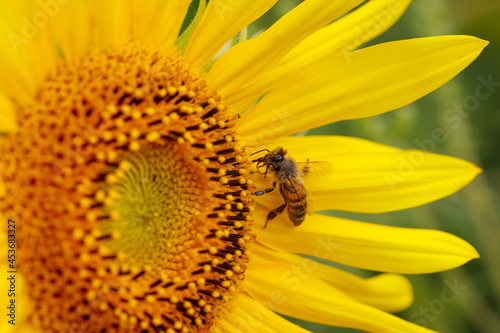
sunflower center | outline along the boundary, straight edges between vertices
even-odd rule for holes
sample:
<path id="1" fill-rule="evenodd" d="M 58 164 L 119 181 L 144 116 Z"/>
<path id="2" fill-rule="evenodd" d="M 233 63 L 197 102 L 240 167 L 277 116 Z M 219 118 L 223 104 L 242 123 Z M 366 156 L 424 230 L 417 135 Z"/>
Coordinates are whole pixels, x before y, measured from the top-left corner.
<path id="1" fill-rule="evenodd" d="M 131 45 L 105 53 L 92 53 L 76 64 L 61 64 L 57 72 L 47 80 L 32 103 L 18 106 L 19 131 L 5 136 L 0 142 L 0 164 L 4 171 L 5 195 L 0 198 L 0 210 L 18 224 L 18 270 L 25 274 L 34 304 L 31 320 L 34 325 L 49 331 L 121 331 L 126 332 L 155 331 L 206 332 L 222 314 L 238 289 L 248 260 L 245 253 L 246 243 L 250 240 L 251 212 L 254 203 L 249 193 L 249 163 L 233 129 L 236 117 L 230 116 L 217 93 L 209 89 L 201 74 L 191 72 L 176 51 Z"/>
<path id="2" fill-rule="evenodd" d="M 213 190 L 208 179 L 203 179 L 204 172 L 197 167 L 189 158 L 185 159 L 178 151 L 178 145 L 168 143 L 163 145 L 154 144 L 139 151 L 127 154 L 115 174 L 117 179 L 98 194 L 104 198 L 107 193 L 111 193 L 112 199 L 106 210 L 112 218 L 103 221 L 101 228 L 106 235 L 117 231 L 119 236 L 111 239 L 105 243 L 115 252 L 124 252 L 128 264 L 141 266 L 149 264 L 156 269 L 157 273 L 179 270 L 179 265 L 174 259 L 186 242 L 189 242 L 190 234 L 196 227 L 191 223 L 191 217 L 202 212 L 210 201 L 210 194 Z"/>

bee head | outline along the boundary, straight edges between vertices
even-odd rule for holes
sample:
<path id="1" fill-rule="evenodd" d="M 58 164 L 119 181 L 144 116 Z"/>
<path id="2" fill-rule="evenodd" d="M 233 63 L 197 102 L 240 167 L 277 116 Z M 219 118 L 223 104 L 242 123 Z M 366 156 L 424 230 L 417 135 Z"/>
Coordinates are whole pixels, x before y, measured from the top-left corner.
<path id="1" fill-rule="evenodd" d="M 265 156 L 266 164 L 269 166 L 276 168 L 280 167 L 283 164 L 285 155 L 286 155 L 286 150 L 283 149 L 285 148 L 279 147 L 269 153 Z"/>
<path id="2" fill-rule="evenodd" d="M 254 160 L 251 162 L 257 162 L 257 169 L 258 169 L 265 164 L 266 168 L 264 175 L 266 178 L 269 168 L 271 168 L 271 171 L 275 171 L 283 164 L 285 159 L 286 151 L 283 147 L 278 147 L 272 151 L 272 152 L 266 149 L 261 150 L 250 154 L 253 155 L 263 151 L 269 152 L 264 156 Z"/>

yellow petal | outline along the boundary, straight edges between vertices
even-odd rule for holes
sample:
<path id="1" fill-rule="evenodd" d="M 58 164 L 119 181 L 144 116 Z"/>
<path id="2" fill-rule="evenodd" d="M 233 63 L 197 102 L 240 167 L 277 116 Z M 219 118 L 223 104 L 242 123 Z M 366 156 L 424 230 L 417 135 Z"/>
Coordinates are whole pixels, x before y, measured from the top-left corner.
<path id="1" fill-rule="evenodd" d="M 132 8 L 127 1 L 93 0 L 88 0 L 89 9 L 90 29 L 90 39 L 91 47 L 98 50 L 104 50 L 122 45 L 131 38 L 132 30 Z"/>
<path id="2" fill-rule="evenodd" d="M 10 98 L 20 102 L 27 102 L 36 94 L 37 90 L 49 72 L 55 68 L 57 56 L 55 40 L 51 28 L 51 18 L 35 0 L 19 1 L 8 0 L 0 3 L 0 40 L 0 61 L 2 65 L 2 72 L 0 76 L 0 91 Z"/>
<path id="3" fill-rule="evenodd" d="M 51 3 L 51 10 L 54 11 L 54 30 L 61 48 L 64 57 L 66 61 L 72 63 L 78 61 L 81 57 L 87 53 L 89 45 L 89 21 L 87 1 L 85 0 L 73 0 L 58 6 L 57 1 L 48 2 L 46 3 Z"/>
<path id="4" fill-rule="evenodd" d="M 488 42 L 469 36 L 441 36 L 392 42 L 373 46 L 350 53 L 344 58 L 321 62 L 308 66 L 282 81 L 255 106 L 246 112 L 239 123 L 239 133 L 248 145 L 262 144 L 262 138 L 276 138 L 341 120 L 362 118 L 372 116 L 404 106 L 429 93 L 451 79 L 475 59 Z M 276 118 L 282 126 L 276 126 Z"/>
<path id="5" fill-rule="evenodd" d="M 191 38 L 184 54 L 188 62 L 197 67 L 201 67 L 220 50 L 225 43 L 239 31 L 258 18 L 273 6 L 277 0 L 243 0 L 236 2 L 228 2 L 224 0 L 213 0 L 209 2 L 202 19 L 196 30 Z"/>
<path id="6" fill-rule="evenodd" d="M 262 228 L 269 209 L 258 206 L 254 214 L 255 226 L 258 242 L 275 249 L 314 256 L 347 265 L 376 271 L 407 274 L 431 273 L 446 270 L 457 267 L 479 256 L 476 250 L 469 244 L 463 240 L 451 234 L 436 230 L 415 229 L 385 226 L 343 219 L 317 214 L 310 216 L 298 227 L 294 227 L 284 214 L 269 222 L 266 228 Z"/>
<path id="7" fill-rule="evenodd" d="M 413 289 L 408 279 L 401 275 L 393 274 L 381 274 L 368 278 L 363 278 L 334 267 L 317 262 L 304 257 L 292 254 L 275 251 L 256 243 L 252 247 L 252 252 L 256 253 L 261 257 L 292 265 L 297 274 L 306 277 L 313 275 L 358 301 L 385 311 L 392 312 L 397 312 L 402 311 L 409 307 L 413 301 Z"/>
<path id="8" fill-rule="evenodd" d="M 132 0 L 132 28 L 134 39 L 153 44 L 160 44 L 169 46 L 173 45 L 179 33 L 181 25 L 191 2 L 190 0 L 160 1 L 156 0 L 150 1 Z"/>
<path id="9" fill-rule="evenodd" d="M 244 89 L 251 84 L 260 76 L 275 65 L 288 52 L 310 34 L 323 27 L 354 7 L 363 1 L 357 0 L 336 1 L 326 0 L 318 0 L 316 1 L 305 1 L 289 12 L 266 31 L 255 38 L 236 45 L 222 56 L 211 69 L 208 75 L 217 91 L 223 96 L 228 96 L 239 90 Z"/>
<path id="10" fill-rule="evenodd" d="M 268 309 L 264 304 L 254 299 L 244 292 L 241 292 L 235 302 L 232 311 L 225 317 L 221 323 L 223 329 L 219 332 L 244 333 L 279 333 L 283 332 L 296 333 L 307 333 L 308 331 L 292 323 Z"/>
<path id="11" fill-rule="evenodd" d="M 291 265 L 284 265 L 265 258 L 260 258 L 251 262 L 246 272 L 246 278 L 244 282 L 244 287 L 252 297 L 265 304 L 272 310 L 285 315 L 321 324 L 353 328 L 371 332 L 381 332 L 385 333 L 396 332 L 429 332 L 431 331 L 386 313 L 378 309 L 360 303 L 339 291 L 312 275 L 305 277 L 298 275 Z"/>
<path id="12" fill-rule="evenodd" d="M 282 59 L 277 66 L 265 74 L 253 84 L 245 89 L 225 97 L 225 101 L 230 107 L 232 113 L 239 113 L 249 107 L 259 97 L 265 94 L 285 77 L 311 64 L 336 57 L 343 57 L 357 47 L 383 33 L 399 19 L 409 5 L 410 0 L 373 0 L 364 4 L 354 11 L 309 36 L 299 44 Z"/>
<path id="13" fill-rule="evenodd" d="M 0 93 L 0 133 L 6 133 L 11 132 L 17 130 L 18 125 L 16 119 L 16 115 L 15 108 L 11 101 L 7 97 Z"/>
<path id="14" fill-rule="evenodd" d="M 434 154 L 419 150 L 402 150 L 361 139 L 337 136 L 307 136 L 305 137 L 288 137 L 277 140 L 263 147 L 272 148 L 282 146 L 288 150 L 288 154 L 298 162 L 315 161 L 325 161 L 331 163 L 331 170 L 327 173 L 302 176 L 306 188 L 310 193 L 313 210 L 339 210 L 364 213 L 378 213 L 399 210 L 417 206 L 443 198 L 459 190 L 476 177 L 482 170 L 467 161 L 444 155 Z M 278 206 L 282 201 L 280 194 L 276 191 L 257 198 L 259 202 L 269 207 Z M 273 177 L 265 178 L 261 175 L 254 175 L 253 180 L 258 189 L 270 188 Z M 434 149 L 437 143 L 430 137 L 423 141 L 417 141 L 423 148 Z"/>

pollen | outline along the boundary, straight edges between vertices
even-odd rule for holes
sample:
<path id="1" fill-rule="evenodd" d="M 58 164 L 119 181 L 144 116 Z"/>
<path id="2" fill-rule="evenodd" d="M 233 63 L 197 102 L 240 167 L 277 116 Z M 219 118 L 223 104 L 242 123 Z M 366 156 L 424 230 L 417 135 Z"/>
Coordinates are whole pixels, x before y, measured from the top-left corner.
<path id="1" fill-rule="evenodd" d="M 45 331 L 122 332 L 208 332 L 221 316 L 231 308 L 232 300 L 240 287 L 247 264 L 246 245 L 253 237 L 251 233 L 253 203 L 249 178 L 249 162 L 234 130 L 237 117 L 231 116 L 217 92 L 211 90 L 201 74 L 191 71 L 175 51 L 131 44 L 107 53 L 90 53 L 78 63 L 70 65 L 61 64 L 56 72 L 47 79 L 32 102 L 17 105 L 19 132 L 6 134 L 0 141 L 0 158 L 6 195 L 0 198 L 0 211 L 18 222 L 23 231 L 18 233 L 19 271 L 26 276 L 28 292 L 35 303 L 30 318 L 32 324 Z"/>

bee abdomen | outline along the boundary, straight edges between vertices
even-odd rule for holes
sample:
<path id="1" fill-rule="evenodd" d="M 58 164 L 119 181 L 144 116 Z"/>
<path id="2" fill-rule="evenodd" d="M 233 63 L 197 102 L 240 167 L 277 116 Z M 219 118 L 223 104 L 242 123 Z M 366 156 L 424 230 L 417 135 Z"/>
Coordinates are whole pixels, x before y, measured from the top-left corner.
<path id="1" fill-rule="evenodd" d="M 288 216 L 290 220 L 291 221 L 292 221 L 295 226 L 298 226 L 299 225 L 305 220 L 306 210 L 301 208 L 301 210 L 298 210 L 294 211 L 290 209 L 288 211 Z"/>

